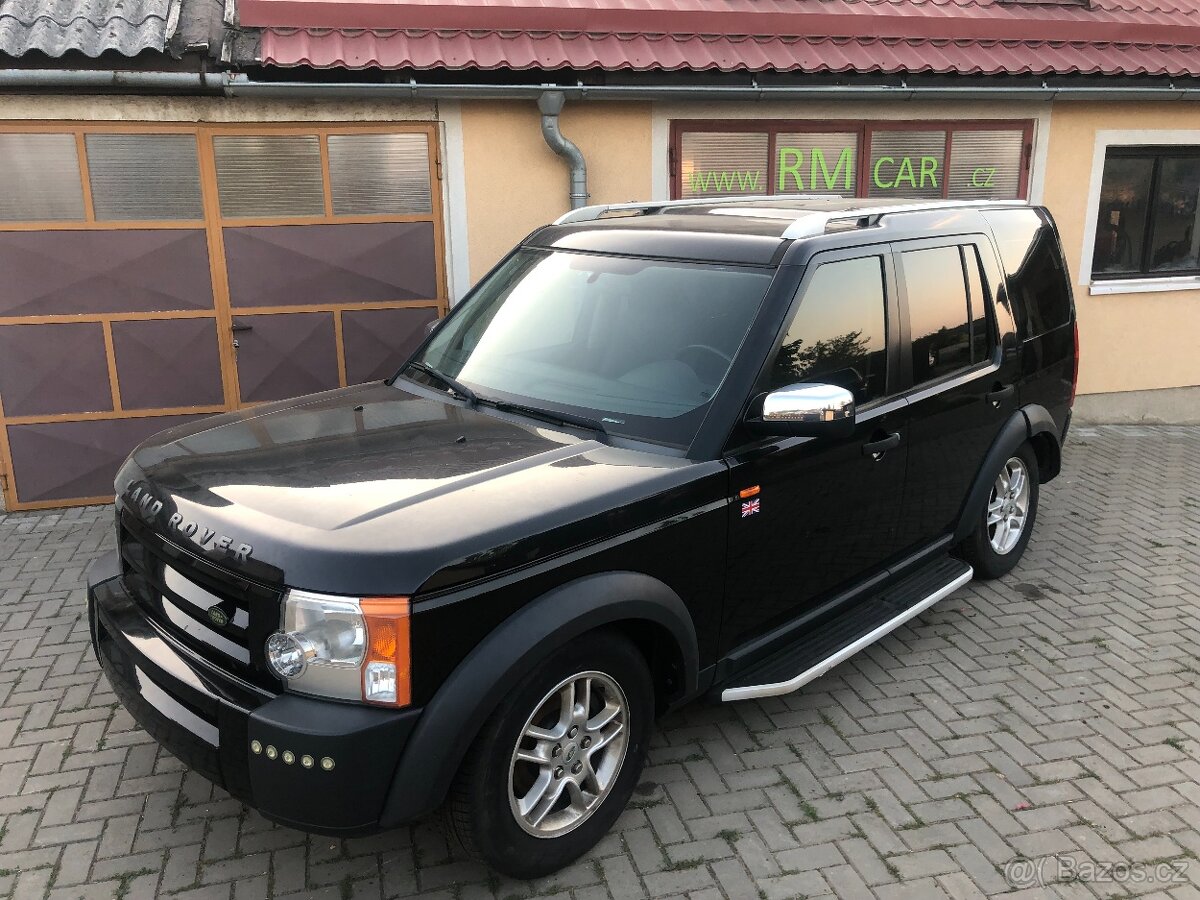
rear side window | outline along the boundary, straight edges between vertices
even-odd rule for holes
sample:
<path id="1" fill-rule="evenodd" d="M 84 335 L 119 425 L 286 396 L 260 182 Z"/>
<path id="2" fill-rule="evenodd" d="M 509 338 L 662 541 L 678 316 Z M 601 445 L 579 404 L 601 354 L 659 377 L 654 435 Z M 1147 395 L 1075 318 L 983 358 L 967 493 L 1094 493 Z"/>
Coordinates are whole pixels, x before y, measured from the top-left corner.
<path id="1" fill-rule="evenodd" d="M 998 245 L 1006 276 L 1010 304 L 1022 338 L 1029 339 L 1067 324 L 1071 319 L 1071 301 L 1068 274 L 1053 230 L 1047 221 L 1034 209 L 1012 209 L 987 213 L 985 217 L 991 226 Z"/>
<path id="2" fill-rule="evenodd" d="M 799 300 L 799 306 L 771 368 L 770 389 L 805 381 L 835 384 L 850 390 L 859 404 L 881 397 L 886 393 L 886 311 L 882 257 L 872 256 L 824 263 L 817 268 Z"/>
<path id="3" fill-rule="evenodd" d="M 972 323 L 961 250 L 957 245 L 901 252 L 898 256 L 907 299 L 911 339 L 913 384 L 917 385 L 943 377 L 972 365 Z"/>

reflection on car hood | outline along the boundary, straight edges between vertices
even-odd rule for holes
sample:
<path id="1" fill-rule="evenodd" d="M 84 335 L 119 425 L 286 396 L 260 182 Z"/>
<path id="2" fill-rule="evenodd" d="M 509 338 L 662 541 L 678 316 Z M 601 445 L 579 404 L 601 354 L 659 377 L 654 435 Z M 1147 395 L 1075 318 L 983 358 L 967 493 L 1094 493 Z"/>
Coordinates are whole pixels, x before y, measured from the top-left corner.
<path id="1" fill-rule="evenodd" d="M 142 476 L 127 488 L 125 506 L 136 485 L 164 503 L 153 525 L 176 540 L 165 525 L 170 515 L 254 548 L 246 561 L 211 546 L 189 548 L 255 577 L 273 571 L 288 585 L 337 593 L 413 593 L 481 577 L 678 512 L 696 497 L 682 487 L 724 468 L 719 463 L 699 464 L 655 453 L 612 447 L 534 422 L 521 422 L 377 383 L 213 417 L 156 435 L 133 454 Z"/>

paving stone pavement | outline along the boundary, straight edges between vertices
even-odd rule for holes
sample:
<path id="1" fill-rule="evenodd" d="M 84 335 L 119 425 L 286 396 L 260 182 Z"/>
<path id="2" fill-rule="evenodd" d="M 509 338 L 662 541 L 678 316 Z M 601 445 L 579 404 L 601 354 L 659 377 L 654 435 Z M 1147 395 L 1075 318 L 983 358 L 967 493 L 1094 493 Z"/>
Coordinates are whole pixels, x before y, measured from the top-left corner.
<path id="1" fill-rule="evenodd" d="M 504 880 L 452 853 L 433 822 L 354 841 L 315 837 L 270 824 L 160 750 L 119 707 L 90 652 L 81 582 L 85 566 L 112 542 L 108 507 L 0 515 L 0 898 L 173 896 L 184 900 L 281 897 L 614 898 L 962 897 L 1008 893 L 1011 897 L 1200 897 L 1200 661 L 1200 428 L 1112 426 L 1076 429 L 1062 476 L 1044 490 L 1034 541 L 1018 570 L 996 583 L 974 582 L 832 673 L 787 697 L 731 705 L 693 704 L 662 723 L 632 807 L 592 854 L 556 876 L 532 883 Z"/>

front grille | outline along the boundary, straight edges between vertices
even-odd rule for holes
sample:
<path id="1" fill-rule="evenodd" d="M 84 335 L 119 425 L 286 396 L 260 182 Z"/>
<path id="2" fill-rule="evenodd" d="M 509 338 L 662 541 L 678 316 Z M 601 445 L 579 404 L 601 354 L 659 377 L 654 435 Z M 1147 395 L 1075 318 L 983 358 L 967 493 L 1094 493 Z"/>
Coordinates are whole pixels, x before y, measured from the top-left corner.
<path id="1" fill-rule="evenodd" d="M 263 652 L 264 640 L 279 627 L 282 590 L 252 581 L 200 557 L 151 530 L 126 510 L 118 516 L 119 540 L 125 584 L 138 603 L 164 631 L 217 666 L 261 687 L 278 688 L 278 683 L 266 667 Z"/>

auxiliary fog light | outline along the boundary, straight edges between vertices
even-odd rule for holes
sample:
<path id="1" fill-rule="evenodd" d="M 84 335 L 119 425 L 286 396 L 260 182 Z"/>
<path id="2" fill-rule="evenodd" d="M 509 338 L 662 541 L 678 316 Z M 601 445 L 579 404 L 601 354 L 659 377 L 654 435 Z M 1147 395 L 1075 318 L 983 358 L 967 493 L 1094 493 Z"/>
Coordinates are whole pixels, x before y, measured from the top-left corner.
<path id="1" fill-rule="evenodd" d="M 397 686 L 396 667 L 393 663 L 377 662 L 369 662 L 365 669 L 363 685 L 363 696 L 367 701 L 392 704 L 396 702 L 397 696 Z"/>

